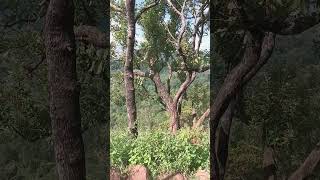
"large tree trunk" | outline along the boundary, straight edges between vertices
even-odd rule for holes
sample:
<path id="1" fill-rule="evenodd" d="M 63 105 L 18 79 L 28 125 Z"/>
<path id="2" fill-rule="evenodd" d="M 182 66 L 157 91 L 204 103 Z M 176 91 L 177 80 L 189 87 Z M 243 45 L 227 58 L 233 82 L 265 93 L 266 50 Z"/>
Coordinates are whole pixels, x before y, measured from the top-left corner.
<path id="1" fill-rule="evenodd" d="M 210 130 L 211 142 L 210 144 L 211 148 L 211 152 L 215 151 L 216 139 L 216 131 L 221 117 L 227 108 L 231 99 L 234 98 L 235 94 L 241 87 L 243 79 L 254 66 L 258 62 L 261 50 L 262 38 L 262 34 L 259 32 L 248 32 L 246 36 L 247 36 L 246 48 L 243 60 L 244 61 L 239 64 L 233 69 L 231 71 L 227 76 L 222 86 L 219 91 L 210 108 Z M 213 178 L 220 179 L 218 173 L 219 175 L 219 167 L 216 154 L 212 152 L 212 156 L 210 158 L 211 164 L 211 168 L 213 172 Z"/>
<path id="2" fill-rule="evenodd" d="M 169 114 L 170 118 L 170 125 L 169 129 L 171 133 L 175 134 L 180 127 L 180 118 L 179 107 L 182 100 L 183 94 L 184 96 L 186 92 L 191 83 L 193 82 L 196 76 L 196 72 L 188 73 L 186 79 L 180 86 L 174 97 L 171 97 L 166 85 L 161 80 L 159 72 L 153 72 L 153 75 L 149 78 L 154 82 L 156 89 L 156 91 L 158 95 L 166 106 L 166 110 Z M 139 72 L 140 76 L 145 76 L 144 73 Z"/>
<path id="3" fill-rule="evenodd" d="M 220 120 L 221 122 L 221 126 L 219 127 L 217 139 L 217 148 L 216 152 L 218 161 L 219 162 L 220 178 L 222 180 L 224 179 L 225 172 L 227 163 L 228 155 L 229 139 L 232 122 L 234 115 L 236 105 L 238 102 L 238 97 L 232 99 L 227 109 L 224 113 Z"/>
<path id="4" fill-rule="evenodd" d="M 52 125 L 52 132 L 57 170 L 59 179 L 62 180 L 84 180 L 86 175 L 85 164 L 85 155 L 83 141 L 81 134 L 81 125 L 79 99 L 80 87 L 77 83 L 76 62 L 76 51 L 73 25 L 74 17 L 74 8 L 73 1 L 65 0 L 51 0 L 47 11 L 45 27 L 45 34 L 46 56 L 48 64 L 48 80 L 49 92 L 50 114 Z"/>
<path id="5" fill-rule="evenodd" d="M 177 130 L 180 129 L 180 116 L 177 106 L 179 104 L 171 104 L 167 110 L 168 112 L 169 110 L 170 118 L 170 129 L 169 129 L 172 134 L 176 134 Z"/>
<path id="6" fill-rule="evenodd" d="M 128 23 L 127 24 L 127 29 L 126 56 L 124 70 L 125 93 L 128 119 L 128 127 L 130 132 L 133 136 L 137 137 L 138 133 L 137 122 L 136 123 L 137 114 L 136 110 L 135 93 L 134 81 L 133 64 L 134 54 L 135 32 L 135 0 L 126 0 L 126 14 Z"/>

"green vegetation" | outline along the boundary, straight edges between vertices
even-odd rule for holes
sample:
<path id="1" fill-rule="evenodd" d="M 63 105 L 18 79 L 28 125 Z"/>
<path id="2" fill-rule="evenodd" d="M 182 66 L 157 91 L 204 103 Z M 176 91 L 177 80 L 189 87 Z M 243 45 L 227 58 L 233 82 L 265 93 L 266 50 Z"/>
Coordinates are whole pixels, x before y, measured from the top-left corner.
<path id="1" fill-rule="evenodd" d="M 47 61 L 44 44 L 44 36 L 43 31 L 46 11 L 48 6 L 47 1 L 31 0 L 1 0 L 0 6 L 0 86 L 0 179 L 43 180 L 57 179 L 53 145 L 48 95 L 48 74 Z M 107 90 L 107 67 L 105 61 L 108 56 L 108 50 L 104 48 L 98 48 L 89 43 L 76 41 L 77 50 L 76 54 L 78 81 L 81 85 L 80 106 L 83 135 L 86 153 L 87 179 L 105 179 L 105 153 L 104 148 L 106 140 L 106 126 L 108 109 Z M 75 0 L 75 26 L 84 25 L 90 25 L 98 27 L 102 31 L 106 30 L 105 10 L 104 3 L 96 1 L 90 3 L 89 11 L 84 10 L 89 7 L 89 2 L 82 3 Z"/>
<path id="2" fill-rule="evenodd" d="M 209 132 L 207 114 L 204 122 L 200 124 L 202 130 L 192 127 L 209 107 L 209 55 L 208 49 L 200 47 L 202 41 L 208 44 L 208 9 L 209 1 L 186 1 L 185 8 L 178 10 L 185 14 L 190 14 L 190 19 L 186 20 L 177 13 L 178 6 L 175 2 L 170 5 L 171 1 L 167 3 L 162 2 L 145 11 L 142 9 L 154 1 L 132 4 L 127 4 L 123 1 L 113 1 L 111 24 L 112 45 L 111 54 L 111 120 L 110 124 L 111 136 L 111 165 L 126 172 L 131 165 L 144 165 L 149 169 L 154 177 L 161 174 L 179 172 L 189 176 L 200 169 L 209 171 Z M 137 24 L 132 24 L 130 15 L 126 16 L 120 9 L 127 13 L 132 11 L 132 7 L 136 14 L 143 13 L 137 20 Z M 131 39 L 126 36 L 133 32 L 131 26 L 135 26 L 135 43 L 130 45 Z M 132 87 L 130 83 L 130 73 L 134 73 L 134 81 Z M 134 89 L 133 96 L 130 90 Z M 130 53 L 133 48 L 135 53 Z"/>
<path id="3" fill-rule="evenodd" d="M 117 132 L 111 133 L 111 147 L 110 151 L 112 164 L 124 171 L 128 166 L 140 164 L 149 168 L 154 177 L 159 174 L 171 172 L 182 172 L 188 174 L 192 174 L 199 169 L 209 169 L 209 133 L 205 131 L 191 130 L 186 128 L 179 131 L 177 135 L 173 135 L 168 132 L 164 132 L 163 130 L 158 130 L 142 132 L 136 140 L 127 136 L 129 135 L 122 132 Z"/>

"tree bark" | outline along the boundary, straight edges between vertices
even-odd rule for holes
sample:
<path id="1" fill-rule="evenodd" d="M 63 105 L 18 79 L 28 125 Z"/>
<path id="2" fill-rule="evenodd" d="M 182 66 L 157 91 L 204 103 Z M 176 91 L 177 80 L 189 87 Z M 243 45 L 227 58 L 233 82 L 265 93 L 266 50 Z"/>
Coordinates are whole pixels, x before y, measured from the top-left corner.
<path id="1" fill-rule="evenodd" d="M 126 0 L 126 15 L 128 23 L 127 24 L 126 55 L 124 70 L 125 93 L 126 99 L 126 104 L 128 119 L 128 127 L 131 134 L 135 137 L 137 137 L 138 133 L 138 129 L 136 120 L 137 116 L 136 108 L 135 95 L 134 79 L 133 66 L 134 54 L 135 32 L 135 0 Z"/>
<path id="2" fill-rule="evenodd" d="M 247 84 L 262 67 L 267 62 L 271 55 L 273 50 L 275 37 L 275 34 L 271 33 L 266 33 L 263 41 L 259 60 L 257 61 L 253 67 L 249 68 L 249 72 L 247 72 L 244 76 L 241 81 L 241 84 L 239 84 L 240 88 Z M 215 162 L 222 161 L 226 161 L 227 159 L 227 154 L 228 152 L 224 149 L 227 147 L 224 147 L 226 144 L 228 138 L 224 140 L 226 141 L 219 141 L 221 142 L 225 142 L 224 145 L 218 145 L 217 150 L 217 151 L 221 151 L 221 150 L 225 151 L 223 153 L 215 154 L 216 152 L 211 157 L 216 159 Z M 212 165 L 217 167 L 211 167 L 217 169 L 215 170 L 220 172 L 218 173 L 222 173 L 221 175 L 217 174 L 218 177 L 223 179 L 224 168 L 225 164 L 221 163 L 221 170 L 219 170 L 220 166 L 216 164 L 212 164 Z M 220 134 L 219 134 L 218 138 L 226 137 Z M 222 116 L 221 120 L 225 119 Z M 238 92 L 239 88 L 238 90 L 235 90 L 235 92 Z M 232 70 L 233 72 L 237 67 Z M 229 107 L 230 104 L 227 103 Z M 232 101 L 233 97 L 230 101 Z M 238 67 L 239 69 L 239 64 Z M 240 82 L 235 82 L 238 83 Z M 214 138 L 213 141 L 215 140 Z"/>
<path id="3" fill-rule="evenodd" d="M 176 134 L 177 130 L 180 129 L 180 118 L 177 105 L 179 104 L 175 103 L 174 103 L 169 106 L 168 110 L 170 114 L 170 129 L 169 129 L 172 134 Z"/>
<path id="4" fill-rule="evenodd" d="M 79 99 L 80 87 L 77 82 L 75 44 L 75 39 L 73 26 L 74 20 L 74 8 L 73 1 L 65 0 L 51 0 L 46 14 L 45 33 L 46 56 L 48 65 L 48 78 L 50 111 L 50 115 L 52 123 L 52 132 L 57 170 L 59 179 L 62 180 L 84 180 L 86 175 L 85 164 L 85 155 L 83 141 L 81 134 L 81 129 L 80 110 Z"/>
<path id="5" fill-rule="evenodd" d="M 315 148 L 309 155 L 297 170 L 290 176 L 288 180 L 303 180 L 309 176 L 318 166 L 319 168 L 320 162 L 320 141 L 316 146 Z"/>
<path id="6" fill-rule="evenodd" d="M 200 118 L 193 123 L 193 129 L 198 128 L 199 128 L 202 123 L 203 123 L 205 119 L 209 117 L 210 112 L 210 108 L 208 108 L 201 116 Z"/>
<path id="7" fill-rule="evenodd" d="M 218 131 L 219 133 L 217 137 L 217 157 L 219 163 L 220 173 L 219 171 L 220 176 L 220 179 L 223 180 L 224 178 L 227 163 L 228 155 L 229 140 L 231 127 L 236 105 L 238 102 L 238 96 L 237 98 L 233 98 L 228 106 L 228 107 L 221 118 L 221 126 L 220 126 Z"/>
<path id="8" fill-rule="evenodd" d="M 171 96 L 167 88 L 166 84 L 161 81 L 161 78 L 159 72 L 157 72 L 153 71 L 149 76 L 145 73 L 140 71 L 135 71 L 136 75 L 142 76 L 150 78 L 153 82 L 156 88 L 156 91 L 158 95 L 166 106 L 166 111 L 169 113 L 170 117 L 170 124 L 169 131 L 173 134 L 175 134 L 180 127 L 181 126 L 180 122 L 179 103 L 182 97 L 186 92 L 188 88 L 194 80 L 196 76 L 196 72 L 191 72 L 187 73 L 187 77 L 186 79 L 180 86 L 174 97 Z M 153 69 L 152 65 L 150 69 Z"/>
<path id="9" fill-rule="evenodd" d="M 234 98 L 235 94 L 241 87 L 243 78 L 246 76 L 255 65 L 258 62 L 261 51 L 262 40 L 262 36 L 261 32 L 251 31 L 247 32 L 246 39 L 247 37 L 246 47 L 243 59 L 243 62 L 239 63 L 236 67 L 232 69 L 225 79 L 225 80 L 216 97 L 213 102 L 213 105 L 210 106 L 210 142 L 211 152 L 215 151 L 216 141 L 216 131 L 221 117 L 227 108 L 231 99 Z M 211 168 L 213 172 L 213 177 L 219 180 L 219 167 L 216 153 L 212 153 L 210 157 L 211 164 Z"/>

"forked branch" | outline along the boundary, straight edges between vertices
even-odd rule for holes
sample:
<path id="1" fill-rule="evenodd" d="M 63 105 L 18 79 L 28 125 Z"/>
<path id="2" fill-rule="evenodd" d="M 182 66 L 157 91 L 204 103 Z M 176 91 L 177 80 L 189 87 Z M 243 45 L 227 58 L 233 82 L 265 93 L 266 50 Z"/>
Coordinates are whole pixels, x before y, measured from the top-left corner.
<path id="1" fill-rule="evenodd" d="M 135 21 L 139 20 L 139 19 L 142 15 L 142 14 L 146 12 L 160 3 L 161 0 L 155 0 L 154 2 L 148 5 L 147 5 L 140 10 L 137 14 L 135 18 Z"/>

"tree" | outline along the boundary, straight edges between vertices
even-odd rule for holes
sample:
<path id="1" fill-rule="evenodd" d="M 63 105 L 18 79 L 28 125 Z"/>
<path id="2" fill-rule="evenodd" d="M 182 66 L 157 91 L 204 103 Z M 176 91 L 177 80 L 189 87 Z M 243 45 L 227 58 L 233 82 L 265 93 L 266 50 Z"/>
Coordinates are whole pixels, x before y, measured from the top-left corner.
<path id="1" fill-rule="evenodd" d="M 76 179 L 78 180 L 85 179 L 86 174 L 85 165 L 85 155 L 83 142 L 81 132 L 80 107 L 79 100 L 80 87 L 77 81 L 75 44 L 74 27 L 73 29 L 74 19 L 74 6 L 72 1 L 58 0 L 51 0 L 49 4 L 46 16 L 45 29 L 45 36 L 46 56 L 48 64 L 49 104 L 50 102 L 50 114 L 52 125 L 52 131 L 56 163 L 59 179 Z"/>
<path id="2" fill-rule="evenodd" d="M 112 9 L 126 15 L 127 23 L 127 27 L 126 50 L 126 54 L 124 68 L 124 75 L 125 91 L 126 103 L 128 119 L 128 127 L 131 134 L 136 138 L 138 134 L 138 126 L 136 121 L 137 115 L 136 105 L 135 98 L 134 75 L 133 71 L 134 53 L 135 38 L 136 28 L 136 23 L 143 13 L 147 11 L 151 8 L 155 6 L 159 3 L 159 0 L 144 7 L 135 15 L 135 0 L 125 0 L 125 12 L 123 12 L 121 8 L 113 4 L 109 5 Z"/>
<path id="3" fill-rule="evenodd" d="M 139 51 L 143 51 L 144 56 L 140 57 L 141 61 L 137 66 L 141 69 L 135 69 L 135 74 L 138 76 L 149 78 L 153 83 L 160 102 L 168 113 L 170 118 L 169 131 L 175 134 L 180 127 L 180 118 L 182 101 L 186 94 L 188 88 L 196 78 L 197 74 L 209 70 L 209 66 L 206 65 L 207 53 L 200 50 L 200 46 L 204 35 L 209 13 L 206 11 L 209 4 L 208 1 L 195 3 L 190 1 L 184 1 L 180 7 L 175 3 L 171 1 L 166 1 L 166 6 L 162 6 L 153 11 L 149 11 L 142 19 L 140 23 L 144 29 L 146 40 L 142 45 Z M 180 82 L 181 82 L 177 90 L 174 95 L 171 86 L 171 81 L 174 73 L 177 73 Z M 160 73 L 163 69 L 167 69 L 168 75 L 166 82 L 161 79 Z M 190 18 L 193 24 L 189 24 L 185 16 L 189 14 L 192 14 Z M 167 23 L 164 18 L 167 13 L 170 17 Z M 177 34 L 173 32 L 177 30 Z"/>
<path id="4" fill-rule="evenodd" d="M 239 91 L 259 70 L 267 61 L 272 53 L 275 38 L 275 34 L 286 35 L 291 35 L 300 33 L 316 25 L 319 21 L 316 15 L 315 1 L 302 1 L 305 6 L 301 7 L 301 1 L 297 2 L 292 1 L 288 2 L 279 2 L 263 1 L 259 2 L 253 1 L 235 1 L 221 2 L 215 1 L 213 10 L 215 11 L 213 16 L 213 27 L 221 21 L 227 22 L 226 24 L 214 29 L 221 37 L 227 31 L 232 31 L 238 34 L 244 34 L 243 39 L 243 58 L 227 75 L 219 91 L 211 105 L 210 117 L 211 125 L 211 137 L 216 137 L 217 129 L 221 118 L 236 95 Z M 216 138 L 211 138 L 211 148 L 213 152 L 211 158 L 213 173 L 214 179 L 224 179 L 224 172 L 220 173 L 220 163 L 224 161 L 215 151 Z M 221 168 L 224 169 L 225 164 L 224 162 Z M 221 14 L 227 15 L 221 18 Z M 302 11 L 305 7 L 307 11 Z M 221 151 L 225 151 L 223 148 Z M 298 5 L 298 10 L 296 11 Z"/>

